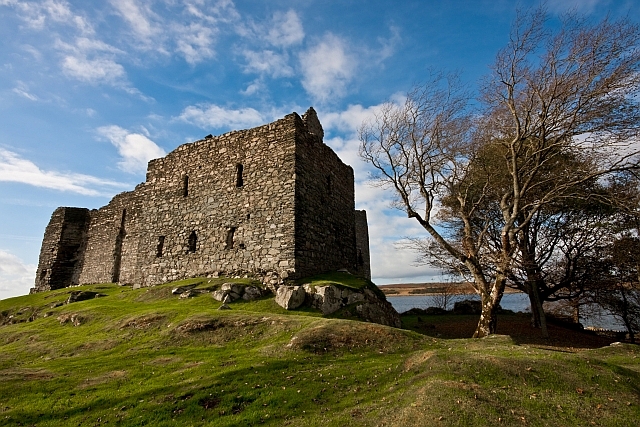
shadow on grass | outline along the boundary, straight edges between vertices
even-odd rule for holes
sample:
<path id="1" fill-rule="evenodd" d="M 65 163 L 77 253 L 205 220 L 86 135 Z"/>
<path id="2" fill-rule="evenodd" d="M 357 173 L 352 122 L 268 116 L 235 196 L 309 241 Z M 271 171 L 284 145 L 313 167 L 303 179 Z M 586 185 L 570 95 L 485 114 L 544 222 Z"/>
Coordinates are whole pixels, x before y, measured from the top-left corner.
<path id="1" fill-rule="evenodd" d="M 597 348 L 610 345 L 615 339 L 598 336 L 588 331 L 579 331 L 552 324 L 548 325 L 549 339 L 542 338 L 540 329 L 532 327 L 530 321 L 530 316 L 526 314 L 504 314 L 498 315 L 497 334 L 510 336 L 517 345 L 531 345 L 547 347 L 551 349 L 563 350 Z M 447 314 L 443 315 L 401 315 L 403 328 L 417 332 L 424 335 L 445 339 L 471 338 L 477 325 L 478 315 L 464 315 Z"/>

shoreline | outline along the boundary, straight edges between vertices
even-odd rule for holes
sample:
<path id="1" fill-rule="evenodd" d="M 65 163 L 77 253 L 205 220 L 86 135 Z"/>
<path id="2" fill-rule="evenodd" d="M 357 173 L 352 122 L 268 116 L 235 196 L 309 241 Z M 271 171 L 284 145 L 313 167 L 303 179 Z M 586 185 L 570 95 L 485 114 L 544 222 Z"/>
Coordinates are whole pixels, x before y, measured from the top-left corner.
<path id="1" fill-rule="evenodd" d="M 416 283 L 414 284 L 400 284 L 378 285 L 378 288 L 388 297 L 430 296 L 448 294 L 453 295 L 477 295 L 471 284 L 467 283 Z M 506 288 L 504 294 L 524 293 L 516 289 Z"/>
<path id="2" fill-rule="evenodd" d="M 442 293 L 436 292 L 432 292 L 430 293 L 415 293 L 411 294 L 407 293 L 401 293 L 397 294 L 393 293 L 385 293 L 385 297 L 404 297 L 423 296 L 427 296 L 442 295 Z M 479 294 L 473 292 L 471 293 L 461 293 L 449 294 L 452 296 L 475 296 Z M 505 291 L 504 294 L 525 294 L 520 291 L 508 291 L 510 292 Z"/>

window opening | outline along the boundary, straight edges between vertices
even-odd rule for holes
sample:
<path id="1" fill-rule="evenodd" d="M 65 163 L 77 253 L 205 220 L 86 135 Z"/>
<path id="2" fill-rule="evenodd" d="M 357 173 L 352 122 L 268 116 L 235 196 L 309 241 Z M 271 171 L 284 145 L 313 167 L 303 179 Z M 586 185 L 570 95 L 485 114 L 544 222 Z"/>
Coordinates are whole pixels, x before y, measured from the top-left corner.
<path id="1" fill-rule="evenodd" d="M 186 197 L 188 196 L 189 192 L 189 176 L 187 175 L 185 175 L 183 179 L 183 196 Z"/>
<path id="2" fill-rule="evenodd" d="M 190 253 L 196 252 L 197 239 L 197 235 L 195 230 L 191 232 L 191 233 L 188 240 L 188 252 L 192 252 Z"/>
<path id="3" fill-rule="evenodd" d="M 162 257 L 163 255 L 163 250 L 165 238 L 165 236 L 159 236 L 158 239 L 157 251 L 156 256 L 158 257 Z"/>
<path id="4" fill-rule="evenodd" d="M 226 242 L 225 250 L 226 249 L 231 249 L 233 248 L 234 240 L 234 236 L 236 229 L 236 227 L 229 227 L 227 231 Z"/>
<path id="5" fill-rule="evenodd" d="M 250 220 L 251 216 L 251 214 L 249 213 L 247 213 L 246 218 L 248 220 Z"/>
<path id="6" fill-rule="evenodd" d="M 241 164 L 237 164 L 236 167 L 236 187 L 240 188 L 241 187 L 243 186 L 243 165 Z"/>
<path id="7" fill-rule="evenodd" d="M 327 192 L 330 196 L 332 193 L 332 182 L 331 175 L 329 175 L 326 178 L 326 182 Z"/>

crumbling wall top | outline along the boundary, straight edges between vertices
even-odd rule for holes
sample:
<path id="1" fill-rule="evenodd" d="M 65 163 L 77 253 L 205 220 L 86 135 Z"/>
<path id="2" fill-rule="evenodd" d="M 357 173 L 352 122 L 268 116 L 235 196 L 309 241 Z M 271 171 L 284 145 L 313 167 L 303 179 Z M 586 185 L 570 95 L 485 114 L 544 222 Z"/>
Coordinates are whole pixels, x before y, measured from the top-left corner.
<path id="1" fill-rule="evenodd" d="M 303 114 L 302 119 L 307 128 L 310 133 L 316 136 L 321 143 L 323 141 L 324 133 L 322 126 L 319 120 L 316 112 L 313 107 L 311 107 Z"/>

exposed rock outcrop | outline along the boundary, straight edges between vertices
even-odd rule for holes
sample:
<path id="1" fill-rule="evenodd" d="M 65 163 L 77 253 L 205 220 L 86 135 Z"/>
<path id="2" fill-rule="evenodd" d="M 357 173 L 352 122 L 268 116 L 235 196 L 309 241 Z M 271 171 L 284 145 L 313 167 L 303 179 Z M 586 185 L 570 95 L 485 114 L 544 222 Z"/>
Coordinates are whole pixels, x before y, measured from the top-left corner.
<path id="1" fill-rule="evenodd" d="M 248 301 L 254 300 L 263 296 L 268 292 L 256 286 L 239 284 L 237 283 L 224 283 L 219 290 L 217 290 L 212 293 L 212 297 L 216 300 L 225 303 L 232 302 L 241 299 Z"/>
<path id="2" fill-rule="evenodd" d="M 280 286 L 276 293 L 276 302 L 285 309 L 294 309 L 303 305 L 312 307 L 321 311 L 323 315 L 333 314 L 341 310 L 344 317 L 355 317 L 367 321 L 400 328 L 401 324 L 400 316 L 391 304 L 368 288 L 358 289 L 333 284 L 321 286 L 314 286 L 309 283 L 302 286 Z"/>
<path id="3" fill-rule="evenodd" d="M 81 301 L 102 297 L 107 295 L 90 291 L 72 291 L 69 296 L 66 302 L 68 304 Z"/>
<path id="4" fill-rule="evenodd" d="M 275 299 L 277 304 L 288 310 L 295 309 L 301 306 L 305 302 L 306 296 L 305 289 L 300 286 L 280 286 L 277 290 Z"/>

